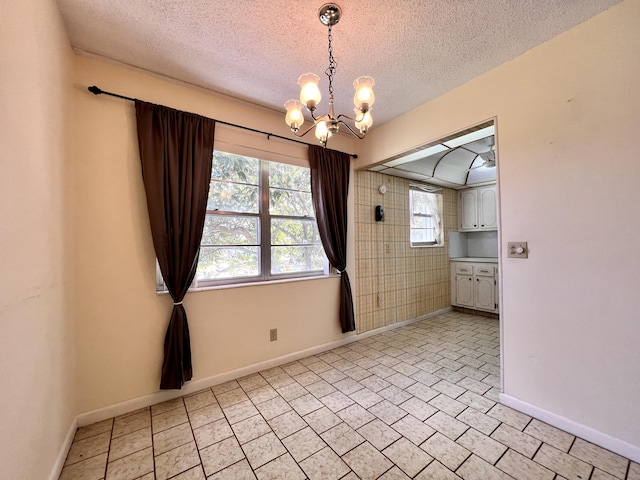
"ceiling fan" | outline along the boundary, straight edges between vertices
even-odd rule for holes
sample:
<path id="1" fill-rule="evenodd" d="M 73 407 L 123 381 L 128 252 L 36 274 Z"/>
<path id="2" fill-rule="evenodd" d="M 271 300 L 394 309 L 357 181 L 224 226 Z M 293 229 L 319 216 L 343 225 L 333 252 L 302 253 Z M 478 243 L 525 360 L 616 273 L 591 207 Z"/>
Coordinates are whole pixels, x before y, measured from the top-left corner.
<path id="1" fill-rule="evenodd" d="M 483 163 L 475 167 L 471 167 L 466 171 L 470 171 L 479 168 L 494 168 L 496 165 L 496 160 L 494 146 L 495 142 L 494 135 L 486 139 L 487 144 L 489 148 L 487 152 L 478 153 L 476 158 L 479 157 L 482 159 Z M 475 158 L 474 161 L 475 164 Z"/>

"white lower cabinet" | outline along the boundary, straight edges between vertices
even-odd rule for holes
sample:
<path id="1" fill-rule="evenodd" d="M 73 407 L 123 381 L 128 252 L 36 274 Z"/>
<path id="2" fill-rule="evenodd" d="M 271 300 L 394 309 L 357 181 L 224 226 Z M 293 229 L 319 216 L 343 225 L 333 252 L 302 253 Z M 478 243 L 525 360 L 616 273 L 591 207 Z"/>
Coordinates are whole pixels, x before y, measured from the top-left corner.
<path id="1" fill-rule="evenodd" d="M 453 305 L 491 312 L 498 313 L 498 300 L 497 302 L 498 280 L 497 269 L 495 264 L 490 264 L 466 262 L 450 262 L 451 266 L 451 283 L 452 287 L 451 296 Z"/>
<path id="2" fill-rule="evenodd" d="M 474 307 L 474 287 L 473 280 L 472 276 L 460 275 L 455 275 L 455 289 L 456 293 L 455 297 L 457 305 L 462 306 Z"/>

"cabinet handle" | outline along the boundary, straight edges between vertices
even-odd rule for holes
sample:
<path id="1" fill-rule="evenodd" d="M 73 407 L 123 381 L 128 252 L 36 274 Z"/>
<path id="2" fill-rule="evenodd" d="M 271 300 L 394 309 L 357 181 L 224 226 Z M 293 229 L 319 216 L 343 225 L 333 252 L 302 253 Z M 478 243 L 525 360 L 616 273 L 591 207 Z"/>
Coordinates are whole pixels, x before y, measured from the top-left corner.
<path id="1" fill-rule="evenodd" d="M 477 227 L 477 224 L 474 224 L 474 227 Z"/>
<path id="2" fill-rule="evenodd" d="M 484 227 L 486 225 L 482 224 L 481 227 Z"/>

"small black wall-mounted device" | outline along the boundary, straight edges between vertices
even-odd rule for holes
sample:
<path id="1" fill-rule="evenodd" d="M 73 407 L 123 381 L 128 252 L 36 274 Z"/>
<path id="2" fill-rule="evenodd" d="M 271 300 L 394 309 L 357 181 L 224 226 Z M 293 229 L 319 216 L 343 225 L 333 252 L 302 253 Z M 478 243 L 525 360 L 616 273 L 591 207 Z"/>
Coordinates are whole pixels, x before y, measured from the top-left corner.
<path id="1" fill-rule="evenodd" d="M 375 220 L 379 222 L 384 222 L 385 220 L 385 216 L 383 207 L 381 205 L 377 205 L 375 209 Z"/>

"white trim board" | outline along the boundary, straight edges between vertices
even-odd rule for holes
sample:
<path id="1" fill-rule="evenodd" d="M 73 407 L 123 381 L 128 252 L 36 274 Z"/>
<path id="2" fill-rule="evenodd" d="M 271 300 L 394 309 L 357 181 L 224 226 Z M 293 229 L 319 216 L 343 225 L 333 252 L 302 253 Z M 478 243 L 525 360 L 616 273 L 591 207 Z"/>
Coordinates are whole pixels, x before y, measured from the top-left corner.
<path id="1" fill-rule="evenodd" d="M 451 306 L 443 309 L 420 316 L 416 318 L 396 323 L 358 334 L 351 334 L 345 338 L 288 354 L 244 367 L 186 383 L 181 390 L 174 390 L 160 391 L 92 411 L 80 414 L 76 418 L 78 426 L 85 426 L 159 403 L 203 390 L 225 382 L 239 378 L 300 359 L 330 350 L 384 332 L 424 320 L 451 311 Z"/>
<path id="2" fill-rule="evenodd" d="M 501 403 L 505 405 L 572 434 L 627 458 L 640 463 L 640 447 L 616 438 L 587 426 L 579 423 L 506 394 L 500 393 L 499 398 Z"/>
<path id="3" fill-rule="evenodd" d="M 57 457 L 50 475 L 49 476 L 49 480 L 58 480 L 64 466 L 67 456 L 72 444 L 78 425 L 77 418 L 72 421 L 72 422 L 70 427 L 66 435 L 59 453 Z"/>

